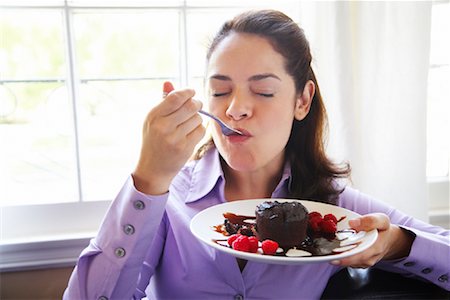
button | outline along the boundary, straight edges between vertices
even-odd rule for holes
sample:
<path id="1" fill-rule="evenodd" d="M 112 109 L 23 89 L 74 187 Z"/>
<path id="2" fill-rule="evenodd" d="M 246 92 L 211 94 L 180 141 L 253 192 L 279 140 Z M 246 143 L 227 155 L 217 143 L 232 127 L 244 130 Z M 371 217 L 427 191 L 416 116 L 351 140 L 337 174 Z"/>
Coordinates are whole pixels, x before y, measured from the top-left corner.
<path id="1" fill-rule="evenodd" d="M 426 268 L 421 271 L 423 274 L 428 274 L 432 272 L 432 268 Z"/>
<path id="2" fill-rule="evenodd" d="M 114 252 L 117 257 L 121 257 L 120 258 L 125 256 L 126 252 L 124 248 L 120 247 L 116 248 Z"/>
<path id="3" fill-rule="evenodd" d="M 104 296 L 101 296 L 97 299 L 100 300 L 108 300 L 108 297 Z"/>
<path id="4" fill-rule="evenodd" d="M 138 210 L 142 210 L 146 207 L 145 206 L 144 202 L 140 200 L 136 200 L 134 203 L 134 208 Z"/>
<path id="5" fill-rule="evenodd" d="M 448 280 L 448 275 L 443 275 L 439 277 L 438 280 L 440 282 L 447 282 Z"/>
<path id="6" fill-rule="evenodd" d="M 130 235 L 134 234 L 135 230 L 134 226 L 133 226 L 130 224 L 126 224 L 125 226 L 124 224 L 123 230 L 126 235 Z"/>
<path id="7" fill-rule="evenodd" d="M 405 265 L 403 266 L 410 267 L 415 265 L 415 262 L 407 262 L 403 264 Z"/>
<path id="8" fill-rule="evenodd" d="M 245 298 L 240 294 L 236 294 L 234 297 L 235 300 L 242 300 Z"/>

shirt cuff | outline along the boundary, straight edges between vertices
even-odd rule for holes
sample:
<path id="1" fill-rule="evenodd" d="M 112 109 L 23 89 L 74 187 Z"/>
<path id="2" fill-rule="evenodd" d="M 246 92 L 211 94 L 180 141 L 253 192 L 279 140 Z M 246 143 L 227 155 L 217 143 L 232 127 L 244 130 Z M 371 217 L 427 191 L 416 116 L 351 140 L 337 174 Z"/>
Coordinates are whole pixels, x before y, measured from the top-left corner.
<path id="1" fill-rule="evenodd" d="M 407 257 L 400 259 L 388 261 L 383 261 L 381 264 L 385 269 L 398 270 L 414 275 L 431 282 L 438 286 L 447 290 L 450 290 L 449 276 L 450 270 L 450 252 L 449 237 L 439 236 L 404 226 L 400 226 L 402 229 L 410 231 L 415 235 L 415 239 L 412 245 L 410 253 Z"/>

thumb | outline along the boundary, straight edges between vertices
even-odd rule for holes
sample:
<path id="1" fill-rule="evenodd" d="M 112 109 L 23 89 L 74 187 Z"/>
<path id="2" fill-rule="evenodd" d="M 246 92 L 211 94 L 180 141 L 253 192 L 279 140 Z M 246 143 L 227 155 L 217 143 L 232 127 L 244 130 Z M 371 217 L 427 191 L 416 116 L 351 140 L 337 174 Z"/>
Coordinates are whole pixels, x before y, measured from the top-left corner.
<path id="1" fill-rule="evenodd" d="M 172 83 L 168 81 L 166 81 L 165 83 L 164 81 L 163 88 L 163 95 L 164 97 L 168 95 L 170 92 L 174 90 L 174 87 Z"/>

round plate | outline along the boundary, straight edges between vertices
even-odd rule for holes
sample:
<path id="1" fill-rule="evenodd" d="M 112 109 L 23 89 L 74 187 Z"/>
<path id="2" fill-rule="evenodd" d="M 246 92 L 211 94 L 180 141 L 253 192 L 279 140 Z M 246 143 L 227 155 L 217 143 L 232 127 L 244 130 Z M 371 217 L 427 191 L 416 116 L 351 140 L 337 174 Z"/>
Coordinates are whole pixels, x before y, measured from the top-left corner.
<path id="1" fill-rule="evenodd" d="M 265 255 L 258 253 L 249 253 L 235 250 L 229 247 L 218 244 L 215 240 L 226 239 L 224 235 L 215 231 L 213 226 L 222 224 L 224 221 L 223 213 L 229 212 L 240 215 L 251 216 L 255 216 L 255 210 L 257 205 L 265 201 L 276 201 L 283 202 L 298 201 L 306 207 L 309 212 L 318 211 L 323 215 L 331 213 L 335 215 L 338 219 L 346 217 L 336 225 L 338 230 L 349 229 L 348 221 L 361 215 L 340 207 L 312 201 L 289 199 L 254 199 L 252 200 L 243 200 L 224 203 L 210 207 L 200 212 L 191 220 L 190 229 L 194 236 L 207 245 L 221 251 L 243 259 L 268 263 L 279 264 L 296 264 L 317 263 L 326 262 L 350 256 L 363 251 L 372 245 L 376 240 L 378 235 L 377 230 L 373 230 L 365 234 L 358 242 L 357 246 L 350 250 L 336 254 L 320 256 L 294 257 Z"/>

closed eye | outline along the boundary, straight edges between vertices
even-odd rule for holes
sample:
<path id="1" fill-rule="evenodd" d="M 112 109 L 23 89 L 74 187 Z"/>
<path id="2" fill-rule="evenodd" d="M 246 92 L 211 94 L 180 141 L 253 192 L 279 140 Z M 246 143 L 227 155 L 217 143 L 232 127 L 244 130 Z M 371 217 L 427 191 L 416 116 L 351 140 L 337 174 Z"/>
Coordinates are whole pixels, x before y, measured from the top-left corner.
<path id="1" fill-rule="evenodd" d="M 272 93 L 259 93 L 257 94 L 263 97 L 268 97 L 266 98 L 274 97 L 274 94 Z"/>
<path id="2" fill-rule="evenodd" d="M 212 96 L 215 97 L 219 97 L 224 96 L 230 93 L 228 92 L 224 92 L 222 93 L 213 93 Z"/>

